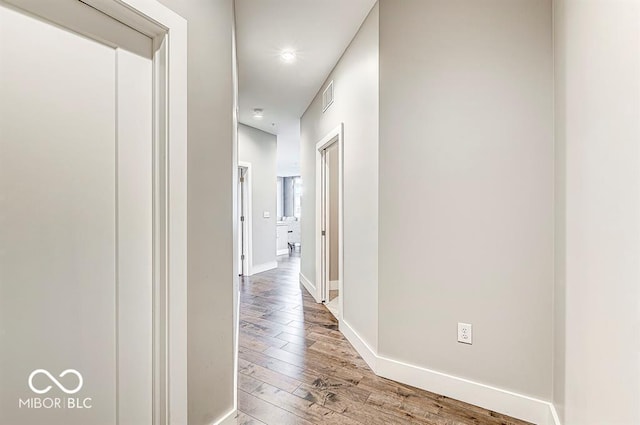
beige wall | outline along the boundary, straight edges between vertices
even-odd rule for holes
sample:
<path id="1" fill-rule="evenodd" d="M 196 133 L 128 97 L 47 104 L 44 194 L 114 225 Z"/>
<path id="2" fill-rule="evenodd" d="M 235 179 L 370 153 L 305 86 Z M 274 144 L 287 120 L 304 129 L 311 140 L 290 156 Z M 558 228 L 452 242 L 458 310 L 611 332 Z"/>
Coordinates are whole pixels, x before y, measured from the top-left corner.
<path id="1" fill-rule="evenodd" d="M 304 188 L 302 202 L 302 217 L 301 221 L 302 243 L 301 273 L 309 280 L 315 283 L 316 270 L 315 265 L 315 145 L 340 123 L 344 123 L 344 272 L 344 293 L 345 299 L 343 317 L 374 348 L 377 344 L 377 273 L 378 227 L 377 223 L 378 185 L 378 7 L 375 6 L 321 89 L 301 118 L 301 172 Z M 330 80 L 334 80 L 335 102 L 326 112 L 322 112 L 322 91 Z"/>
<path id="2" fill-rule="evenodd" d="M 240 161 L 251 163 L 251 174 L 252 240 L 252 254 L 251 259 L 254 267 L 276 262 L 276 191 L 277 187 L 276 164 L 276 153 L 277 145 L 276 136 L 240 123 L 238 127 L 238 157 Z M 269 218 L 263 218 L 263 211 L 267 211 L 271 214 Z"/>
<path id="3" fill-rule="evenodd" d="M 379 354 L 386 357 L 550 401 L 552 384 L 553 203 L 553 132 L 551 0 L 404 0 L 399 8 L 397 0 L 380 0 L 380 47 Z M 474 325 L 474 343 L 470 346 L 456 342 L 456 322 L 466 322 Z"/>
<path id="4" fill-rule="evenodd" d="M 232 69 L 232 42 L 233 0 L 159 0 L 188 20 L 188 277 L 188 403 L 189 425 L 210 425 L 233 408 L 234 388 L 234 351 L 233 313 L 235 253 L 233 200 L 235 164 L 234 123 L 234 85 Z"/>
<path id="5" fill-rule="evenodd" d="M 637 1 L 597 1 L 559 0 L 555 2 L 556 96 L 557 192 L 558 196 L 556 318 L 554 403 L 565 425 L 627 425 L 640 423 L 640 365 L 639 357 L 640 297 L 640 6 Z"/>

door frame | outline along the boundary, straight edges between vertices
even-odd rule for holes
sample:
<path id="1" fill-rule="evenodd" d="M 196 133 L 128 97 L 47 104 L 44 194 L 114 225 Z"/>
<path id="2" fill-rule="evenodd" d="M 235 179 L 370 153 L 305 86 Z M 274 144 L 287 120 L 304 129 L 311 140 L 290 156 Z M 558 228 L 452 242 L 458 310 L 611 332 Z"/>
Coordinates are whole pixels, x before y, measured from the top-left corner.
<path id="1" fill-rule="evenodd" d="M 244 186 L 244 198 L 243 202 L 245 213 L 246 232 L 244 234 L 244 245 L 246 248 L 245 264 L 247 273 L 245 276 L 253 276 L 252 247 L 252 169 L 252 165 L 250 162 L 238 161 L 238 168 L 245 168 L 246 170 Z"/>
<path id="2" fill-rule="evenodd" d="M 153 425 L 182 425 L 187 423 L 187 165 L 187 24 L 186 20 L 156 0 L 82 0 L 88 5 L 153 39 L 153 285 L 152 309 L 153 313 Z M 34 0 L 0 0 L 27 12 L 58 24 L 69 20 L 69 16 L 65 16 L 65 5 L 78 0 L 61 0 L 53 2 Z M 81 28 L 89 23 L 81 23 Z"/>
<path id="3" fill-rule="evenodd" d="M 321 140 L 316 145 L 316 165 L 315 169 L 316 179 L 315 191 L 316 195 L 315 216 L 316 221 L 315 230 L 315 245 L 316 259 L 315 263 L 316 275 L 316 293 L 314 297 L 319 304 L 328 300 L 328 276 L 324 273 L 326 279 L 322 279 L 326 261 L 326 253 L 324 240 L 322 234 L 322 227 L 325 210 L 323 202 L 323 167 L 325 166 L 323 158 L 323 150 L 337 142 L 338 154 L 338 223 L 339 227 L 338 236 L 339 297 L 339 322 L 341 323 L 343 319 L 344 287 L 344 259 L 343 236 L 344 232 L 343 189 L 343 155 L 344 149 L 343 122 L 332 130 Z"/>

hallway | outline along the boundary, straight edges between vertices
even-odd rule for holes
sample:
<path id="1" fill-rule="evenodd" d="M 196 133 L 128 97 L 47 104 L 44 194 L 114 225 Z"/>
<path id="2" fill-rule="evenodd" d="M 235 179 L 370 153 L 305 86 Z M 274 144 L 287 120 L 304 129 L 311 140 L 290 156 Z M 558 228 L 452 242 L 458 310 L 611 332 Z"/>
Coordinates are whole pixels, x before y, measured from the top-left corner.
<path id="1" fill-rule="evenodd" d="M 526 423 L 484 409 L 398 383 L 376 376 L 338 330 L 338 323 L 324 306 L 316 303 L 298 282 L 300 257 L 296 255 L 278 257 L 278 268 L 241 280 L 238 382 L 238 424 L 267 424 L 272 425 L 305 424 L 427 424 L 447 425 L 462 424 L 520 425 Z"/>

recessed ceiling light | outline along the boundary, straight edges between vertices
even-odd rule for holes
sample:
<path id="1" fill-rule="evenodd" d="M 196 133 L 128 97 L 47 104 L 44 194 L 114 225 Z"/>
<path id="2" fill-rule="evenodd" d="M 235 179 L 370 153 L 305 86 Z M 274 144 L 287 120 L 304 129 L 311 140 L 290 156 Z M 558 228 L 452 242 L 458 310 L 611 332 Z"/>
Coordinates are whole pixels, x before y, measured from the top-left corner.
<path id="1" fill-rule="evenodd" d="M 283 50 L 280 55 L 282 61 L 286 63 L 293 63 L 296 59 L 296 53 L 292 50 Z"/>
<path id="2" fill-rule="evenodd" d="M 256 107 L 253 111 L 253 117 L 256 119 L 262 119 L 264 116 L 263 109 L 257 108 Z"/>

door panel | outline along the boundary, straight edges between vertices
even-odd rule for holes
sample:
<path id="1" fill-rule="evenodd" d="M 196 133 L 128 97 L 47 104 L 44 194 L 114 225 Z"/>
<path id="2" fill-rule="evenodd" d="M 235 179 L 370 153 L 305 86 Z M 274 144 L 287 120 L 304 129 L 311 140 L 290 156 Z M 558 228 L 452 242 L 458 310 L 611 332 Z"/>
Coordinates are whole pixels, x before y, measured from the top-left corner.
<path id="1" fill-rule="evenodd" d="M 152 153 L 152 61 L 122 49 L 117 49 L 117 115 L 117 154 L 118 250 L 117 255 L 118 283 L 118 365 L 119 425 L 150 424 L 152 411 L 150 386 L 152 378 L 152 289 Z"/>
<path id="2" fill-rule="evenodd" d="M 321 203 L 320 207 L 321 223 L 321 279 L 320 284 L 321 302 L 328 302 L 328 273 L 327 234 L 326 232 L 328 223 L 327 208 L 327 160 L 326 149 L 321 151 L 321 188 L 320 186 L 321 194 L 320 199 Z"/>
<path id="3" fill-rule="evenodd" d="M 339 227 L 339 206 L 338 197 L 339 169 L 338 144 L 336 142 L 328 148 L 326 152 L 328 168 L 327 177 L 327 217 L 328 227 L 327 231 L 328 245 L 328 282 L 337 282 L 339 278 L 339 263 L 338 259 L 339 253 L 338 239 Z M 330 295 L 329 300 L 333 299 Z"/>
<path id="4" fill-rule="evenodd" d="M 151 42 L 146 55 L 129 53 L 0 3 L 0 424 L 94 425 L 111 424 L 148 424 L 151 417 L 151 127 Z M 97 21 L 111 19 L 93 10 Z M 37 372 L 30 382 L 29 375 L 40 368 L 48 372 Z M 70 368 L 75 372 L 58 376 Z"/>
<path id="5" fill-rule="evenodd" d="M 239 250 L 238 254 L 239 262 L 239 275 L 244 277 L 247 273 L 246 268 L 246 260 L 245 233 L 246 229 L 245 222 L 246 224 L 245 201 L 245 181 L 246 169 L 242 167 L 238 167 L 238 226 L 239 230 L 238 235 L 238 246 Z"/>

